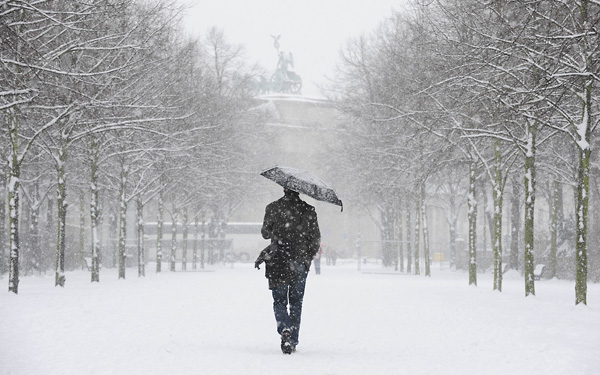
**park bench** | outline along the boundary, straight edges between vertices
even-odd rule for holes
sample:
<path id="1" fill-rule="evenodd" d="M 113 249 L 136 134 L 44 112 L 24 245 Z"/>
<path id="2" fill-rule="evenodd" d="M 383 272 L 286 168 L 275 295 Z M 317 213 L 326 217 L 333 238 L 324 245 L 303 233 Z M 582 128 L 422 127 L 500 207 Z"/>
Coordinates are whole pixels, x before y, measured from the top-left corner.
<path id="1" fill-rule="evenodd" d="M 546 266 L 543 264 L 537 264 L 535 268 L 533 274 L 534 272 L 534 280 L 540 280 L 543 274 L 544 270 Z"/>
<path id="2" fill-rule="evenodd" d="M 88 271 L 91 270 L 92 260 L 92 258 L 90 257 L 84 257 L 82 260 L 83 265 Z"/>

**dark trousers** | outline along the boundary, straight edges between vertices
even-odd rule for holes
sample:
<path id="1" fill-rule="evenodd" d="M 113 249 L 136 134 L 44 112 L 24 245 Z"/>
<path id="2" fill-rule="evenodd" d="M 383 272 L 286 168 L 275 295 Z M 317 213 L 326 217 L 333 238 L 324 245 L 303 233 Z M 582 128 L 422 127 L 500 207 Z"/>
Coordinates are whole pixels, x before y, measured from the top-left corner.
<path id="1" fill-rule="evenodd" d="M 297 345 L 299 336 L 303 300 L 307 274 L 306 266 L 302 265 L 302 270 L 292 277 L 288 283 L 276 285 L 272 286 L 273 306 L 275 317 L 277 324 L 277 331 L 280 335 L 284 328 L 288 328 L 292 331 L 291 338 L 292 345 Z"/>

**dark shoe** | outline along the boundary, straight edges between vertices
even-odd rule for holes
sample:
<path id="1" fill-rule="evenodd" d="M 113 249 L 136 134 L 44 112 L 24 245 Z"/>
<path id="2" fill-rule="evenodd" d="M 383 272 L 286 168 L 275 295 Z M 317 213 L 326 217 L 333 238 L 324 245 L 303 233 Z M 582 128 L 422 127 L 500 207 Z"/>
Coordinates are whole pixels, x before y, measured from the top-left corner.
<path id="1" fill-rule="evenodd" d="M 281 349 L 284 354 L 290 354 L 294 352 L 295 351 L 295 347 L 291 342 L 291 330 L 287 328 L 286 328 L 282 330 L 281 337 Z"/>

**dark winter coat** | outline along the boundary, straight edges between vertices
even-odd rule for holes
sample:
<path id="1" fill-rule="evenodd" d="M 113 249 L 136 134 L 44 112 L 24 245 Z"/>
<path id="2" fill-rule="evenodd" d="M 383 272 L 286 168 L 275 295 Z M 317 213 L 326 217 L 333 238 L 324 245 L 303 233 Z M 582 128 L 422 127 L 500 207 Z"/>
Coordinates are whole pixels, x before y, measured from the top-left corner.
<path id="1" fill-rule="evenodd" d="M 274 281 L 287 281 L 297 270 L 299 265 L 305 265 L 307 271 L 314 256 L 318 251 L 320 244 L 320 233 L 315 208 L 300 199 L 298 193 L 286 190 L 284 197 L 267 205 L 261 233 L 264 239 L 271 239 L 271 251 L 272 255 L 266 263 L 266 276 L 270 281 L 270 285 Z"/>

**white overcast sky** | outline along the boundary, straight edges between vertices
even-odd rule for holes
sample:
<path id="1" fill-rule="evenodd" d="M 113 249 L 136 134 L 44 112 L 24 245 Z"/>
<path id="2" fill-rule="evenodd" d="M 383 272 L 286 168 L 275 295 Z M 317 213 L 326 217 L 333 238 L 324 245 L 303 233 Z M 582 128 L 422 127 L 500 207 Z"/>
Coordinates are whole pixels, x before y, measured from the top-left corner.
<path id="1" fill-rule="evenodd" d="M 184 29 L 201 38 L 211 26 L 216 26 L 224 30 L 227 40 L 232 43 L 245 45 L 248 56 L 252 62 L 258 62 L 267 69 L 272 70 L 276 69 L 277 57 L 271 35 L 281 35 L 279 41 L 281 50 L 293 52 L 296 73 L 302 77 L 304 83 L 303 94 L 307 96 L 318 96 L 319 92 L 314 83 L 322 83 L 326 74 L 330 75 L 337 60 L 339 51 L 349 38 L 374 30 L 381 21 L 392 14 L 392 9 L 399 10 L 404 0 L 214 0 L 180 0 L 189 6 L 184 19 Z"/>

